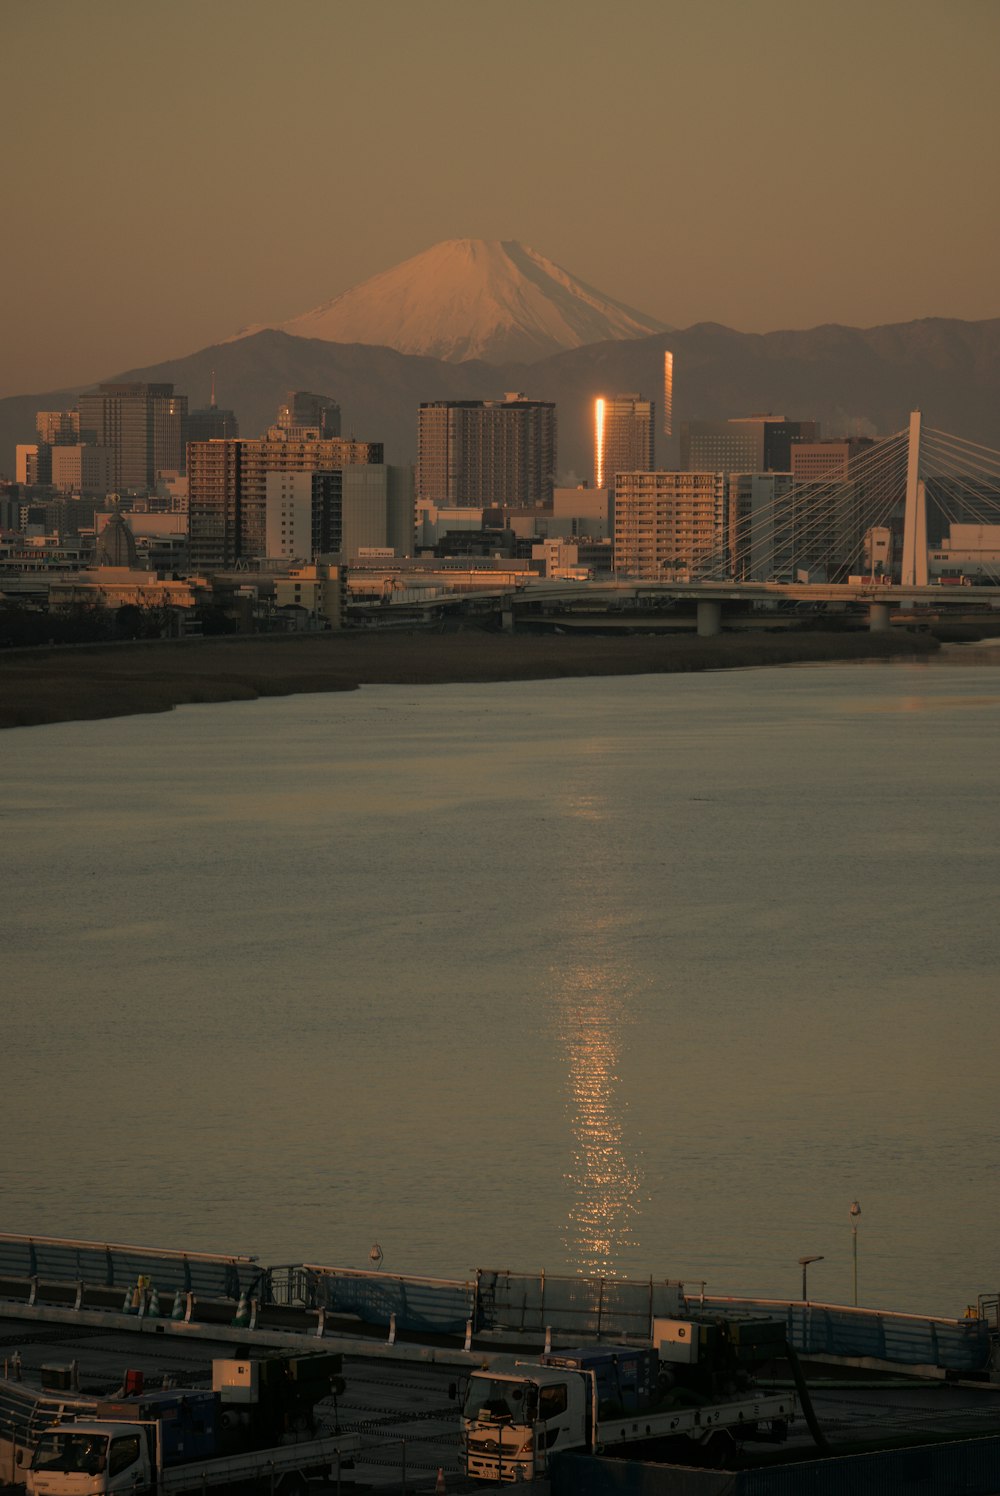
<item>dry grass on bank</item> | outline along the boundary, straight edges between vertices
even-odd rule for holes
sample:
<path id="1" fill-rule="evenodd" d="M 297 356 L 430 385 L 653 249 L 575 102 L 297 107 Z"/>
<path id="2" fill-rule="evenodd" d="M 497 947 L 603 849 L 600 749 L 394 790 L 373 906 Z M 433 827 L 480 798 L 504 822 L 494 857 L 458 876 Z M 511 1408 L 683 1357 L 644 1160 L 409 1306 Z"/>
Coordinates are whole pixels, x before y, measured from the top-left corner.
<path id="1" fill-rule="evenodd" d="M 177 705 L 354 689 L 361 685 L 487 682 L 568 677 L 680 672 L 800 662 L 865 659 L 926 653 L 938 647 L 927 635 L 848 633 L 725 634 L 709 641 L 690 636 L 575 637 L 491 634 L 472 630 L 450 634 L 400 633 L 246 637 L 13 651 L 0 656 L 0 728 L 166 711 Z"/>

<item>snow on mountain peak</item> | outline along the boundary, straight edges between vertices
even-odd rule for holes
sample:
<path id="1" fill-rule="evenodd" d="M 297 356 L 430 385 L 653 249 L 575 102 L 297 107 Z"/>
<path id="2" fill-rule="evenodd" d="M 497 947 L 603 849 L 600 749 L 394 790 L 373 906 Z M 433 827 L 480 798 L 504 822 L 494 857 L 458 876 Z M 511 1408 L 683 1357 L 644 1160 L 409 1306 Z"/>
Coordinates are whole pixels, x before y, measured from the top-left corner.
<path id="1" fill-rule="evenodd" d="M 493 363 L 532 362 L 559 351 L 599 341 L 633 339 L 668 330 L 665 325 L 603 295 L 532 249 L 515 241 L 459 239 L 441 242 L 397 266 L 367 280 L 313 310 L 280 324 L 280 330 L 296 336 L 336 342 L 387 346 L 409 354 L 426 355 L 453 362 L 479 358 Z"/>

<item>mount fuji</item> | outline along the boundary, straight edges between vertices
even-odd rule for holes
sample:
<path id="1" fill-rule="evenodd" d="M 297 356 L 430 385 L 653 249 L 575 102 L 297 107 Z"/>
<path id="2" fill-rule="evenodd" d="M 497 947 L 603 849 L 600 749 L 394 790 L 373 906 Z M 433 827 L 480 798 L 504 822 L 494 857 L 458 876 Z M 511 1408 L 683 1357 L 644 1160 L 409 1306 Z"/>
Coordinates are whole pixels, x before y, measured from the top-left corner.
<path id="1" fill-rule="evenodd" d="M 455 363 L 476 359 L 493 364 L 532 363 L 554 354 L 597 342 L 630 340 L 668 331 L 666 325 L 604 295 L 532 249 L 515 241 L 459 239 L 441 242 L 414 257 L 351 288 L 329 302 L 278 325 L 277 330 L 298 337 L 343 344 L 375 345 Z M 237 338 L 260 332 L 261 326 L 243 330 Z"/>

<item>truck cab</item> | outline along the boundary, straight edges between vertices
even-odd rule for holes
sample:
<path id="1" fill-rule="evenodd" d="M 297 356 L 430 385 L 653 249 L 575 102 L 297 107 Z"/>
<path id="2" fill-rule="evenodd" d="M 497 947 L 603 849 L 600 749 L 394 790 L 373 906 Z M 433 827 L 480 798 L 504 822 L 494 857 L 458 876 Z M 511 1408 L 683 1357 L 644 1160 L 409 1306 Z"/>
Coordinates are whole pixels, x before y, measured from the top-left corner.
<path id="1" fill-rule="evenodd" d="M 56 1425 L 42 1434 L 34 1451 L 27 1477 L 27 1492 L 32 1496 L 97 1496 L 101 1493 L 130 1491 L 150 1485 L 151 1471 L 146 1430 L 134 1423 L 75 1422 Z"/>
<path id="2" fill-rule="evenodd" d="M 549 1452 L 586 1446 L 593 1420 L 593 1380 L 570 1369 L 532 1366 L 505 1372 L 486 1370 L 474 1372 L 470 1377 L 463 1408 L 463 1428 L 466 1445 L 466 1467 L 468 1475 L 476 1480 L 512 1482 L 531 1480 L 547 1471 Z"/>

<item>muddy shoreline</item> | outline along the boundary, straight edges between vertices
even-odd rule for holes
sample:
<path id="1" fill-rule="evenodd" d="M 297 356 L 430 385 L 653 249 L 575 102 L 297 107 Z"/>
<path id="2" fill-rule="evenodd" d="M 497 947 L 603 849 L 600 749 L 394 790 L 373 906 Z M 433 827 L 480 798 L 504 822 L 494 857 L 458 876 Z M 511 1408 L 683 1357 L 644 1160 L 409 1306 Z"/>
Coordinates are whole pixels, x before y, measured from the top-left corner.
<path id="1" fill-rule="evenodd" d="M 727 634 L 708 640 L 692 636 L 574 637 L 495 634 L 470 630 L 456 633 L 353 633 L 300 636 L 261 636 L 21 650 L 0 654 L 0 729 L 166 711 L 180 705 L 257 699 L 261 697 L 357 689 L 360 685 L 493 682 L 571 677 L 683 672 L 809 662 L 927 656 L 938 644 L 926 634 L 821 633 Z"/>

